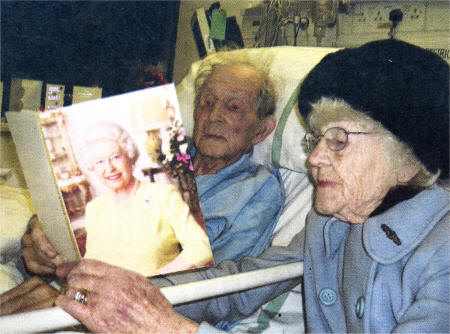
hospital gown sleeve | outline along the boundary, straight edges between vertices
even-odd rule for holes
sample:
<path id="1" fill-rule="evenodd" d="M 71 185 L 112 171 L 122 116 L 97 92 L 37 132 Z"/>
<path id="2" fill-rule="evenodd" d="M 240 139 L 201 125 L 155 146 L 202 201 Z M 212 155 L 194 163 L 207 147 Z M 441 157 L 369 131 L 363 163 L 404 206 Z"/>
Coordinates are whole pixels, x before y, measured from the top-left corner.
<path id="1" fill-rule="evenodd" d="M 260 306 L 281 294 L 295 287 L 299 282 L 300 278 L 298 278 L 256 288 L 237 293 L 176 306 L 175 309 L 185 316 L 195 321 L 200 322 L 204 321 L 214 325 L 220 321 L 236 321 L 250 315 Z M 159 287 L 181 284 L 196 281 L 208 279 L 260 269 L 303 260 L 304 231 L 303 230 L 294 237 L 289 245 L 285 247 L 275 246 L 269 248 L 262 254 L 256 258 L 247 257 L 236 263 L 229 261 L 224 261 L 215 267 L 204 270 L 188 273 L 171 275 L 164 278 L 154 279 L 150 281 Z"/>

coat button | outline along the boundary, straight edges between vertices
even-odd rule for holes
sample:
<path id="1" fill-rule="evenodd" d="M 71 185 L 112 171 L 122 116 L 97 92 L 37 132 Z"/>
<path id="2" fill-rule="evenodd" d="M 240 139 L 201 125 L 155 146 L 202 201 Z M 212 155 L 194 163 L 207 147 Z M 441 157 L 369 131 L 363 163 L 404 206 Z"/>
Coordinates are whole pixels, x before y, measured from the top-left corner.
<path id="1" fill-rule="evenodd" d="M 319 298 L 322 303 L 327 306 L 329 306 L 335 303 L 337 298 L 337 296 L 334 290 L 329 288 L 324 288 L 320 291 L 319 296 Z"/>
<path id="2" fill-rule="evenodd" d="M 355 307 L 355 313 L 358 318 L 361 319 L 363 318 L 365 305 L 365 300 L 364 296 L 360 296 L 357 300 Z"/>

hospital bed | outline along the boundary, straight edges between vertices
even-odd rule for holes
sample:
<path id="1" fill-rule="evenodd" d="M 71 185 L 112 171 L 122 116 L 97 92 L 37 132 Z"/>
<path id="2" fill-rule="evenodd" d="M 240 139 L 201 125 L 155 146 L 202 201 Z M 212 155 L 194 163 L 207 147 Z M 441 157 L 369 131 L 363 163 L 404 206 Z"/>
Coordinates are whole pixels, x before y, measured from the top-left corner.
<path id="1" fill-rule="evenodd" d="M 252 160 L 271 168 L 280 168 L 286 192 L 286 201 L 279 221 L 273 233 L 272 245 L 287 245 L 291 239 L 304 225 L 305 217 L 311 206 L 312 187 L 307 176 L 305 164 L 306 155 L 302 147 L 302 140 L 305 130 L 297 109 L 296 98 L 301 79 L 327 54 L 337 50 L 332 48 L 294 47 L 283 46 L 278 47 L 228 51 L 236 53 L 249 52 L 252 58 L 267 61 L 278 97 L 275 114 L 277 126 L 274 132 L 264 141 L 256 145 L 252 154 Z M 196 282 L 181 286 L 169 287 L 162 290 L 172 304 L 176 304 L 246 289 L 257 286 L 301 276 L 303 271 L 301 262 L 263 270 L 265 274 L 248 272 L 237 277 L 229 276 L 212 281 Z M 20 257 L 20 238 L 25 230 L 27 221 L 25 217 L 29 211 L 29 198 L 26 191 L 0 185 L 5 202 L 2 197 L 3 209 L 18 217 L 1 215 L 0 230 L 2 270 L 0 274 L 0 288 L 3 292 L 21 282 L 20 274 L 14 267 L 15 261 L 6 263 L 3 254 L 15 254 Z M 1 333 L 12 332 L 21 332 L 54 331 L 61 328 L 65 328 L 78 324 L 76 320 L 57 307 L 48 309 L 8 316 L 0 317 L 0 329 Z M 302 287 L 298 286 L 286 296 L 284 303 L 279 310 L 280 316 L 270 322 L 270 333 L 285 332 L 303 332 L 301 292 Z M 192 134 L 193 126 L 194 78 L 201 60 L 191 65 L 190 71 L 176 88 L 185 127 L 187 134 Z M 241 333 L 256 325 L 261 311 L 264 307 L 252 316 L 242 321 L 234 328 L 234 332 Z M 5 235 L 6 227 L 13 223 L 15 233 Z M 201 291 L 207 291 L 209 295 L 199 295 Z M 213 54 L 207 58 L 217 56 Z"/>

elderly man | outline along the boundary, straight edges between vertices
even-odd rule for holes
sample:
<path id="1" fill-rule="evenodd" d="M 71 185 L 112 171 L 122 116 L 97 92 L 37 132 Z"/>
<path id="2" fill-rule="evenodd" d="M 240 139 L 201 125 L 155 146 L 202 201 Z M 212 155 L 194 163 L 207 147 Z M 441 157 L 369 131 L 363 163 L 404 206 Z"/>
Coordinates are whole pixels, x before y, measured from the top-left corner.
<path id="1" fill-rule="evenodd" d="M 268 245 L 272 232 L 282 208 L 284 197 L 283 188 L 278 178 L 262 167 L 258 167 L 250 162 L 249 157 L 252 147 L 263 140 L 274 130 L 276 122 L 273 116 L 274 106 L 273 88 L 267 75 L 253 66 L 237 63 L 232 65 L 208 66 L 199 69 L 200 73 L 196 81 L 196 92 L 194 118 L 195 123 L 193 137 L 195 146 L 194 167 L 201 206 L 206 222 L 206 226 L 213 250 L 215 262 L 219 263 L 226 259 L 238 260 L 244 256 L 253 256 L 262 252 Z"/>
<path id="2" fill-rule="evenodd" d="M 282 209 L 284 201 L 284 190 L 278 171 L 270 171 L 251 162 L 249 155 L 254 145 L 264 140 L 275 129 L 276 121 L 272 115 L 275 109 L 275 97 L 272 83 L 264 69 L 252 65 L 244 59 L 229 59 L 226 54 L 217 57 L 214 63 L 205 62 L 199 69 L 199 74 L 196 80 L 196 89 L 194 119 L 195 123 L 193 138 L 194 144 L 194 165 L 199 196 L 208 234 L 216 263 L 226 260 L 238 261 L 245 256 L 259 256 L 269 245 L 272 233 Z M 38 274 L 53 274 L 62 260 L 34 221 L 29 232 L 23 236 L 23 257 L 29 271 Z M 22 312 L 27 309 L 19 308 Z"/>

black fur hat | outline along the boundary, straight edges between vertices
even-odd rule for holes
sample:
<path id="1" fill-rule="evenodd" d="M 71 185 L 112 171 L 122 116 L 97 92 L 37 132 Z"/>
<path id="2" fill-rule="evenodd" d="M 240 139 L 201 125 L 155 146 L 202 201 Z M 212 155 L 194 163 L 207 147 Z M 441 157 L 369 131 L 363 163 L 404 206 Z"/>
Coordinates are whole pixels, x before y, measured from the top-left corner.
<path id="1" fill-rule="evenodd" d="M 437 55 L 421 48 L 398 40 L 382 40 L 368 43 L 360 47 L 344 49 L 328 55 L 313 69 L 303 81 L 298 99 L 300 113 L 306 119 L 311 110 L 311 103 L 317 102 L 322 96 L 340 98 L 357 110 L 380 122 L 387 129 L 412 148 L 418 158 L 432 173 L 441 170 L 441 179 L 447 179 L 449 175 L 449 65 Z"/>

